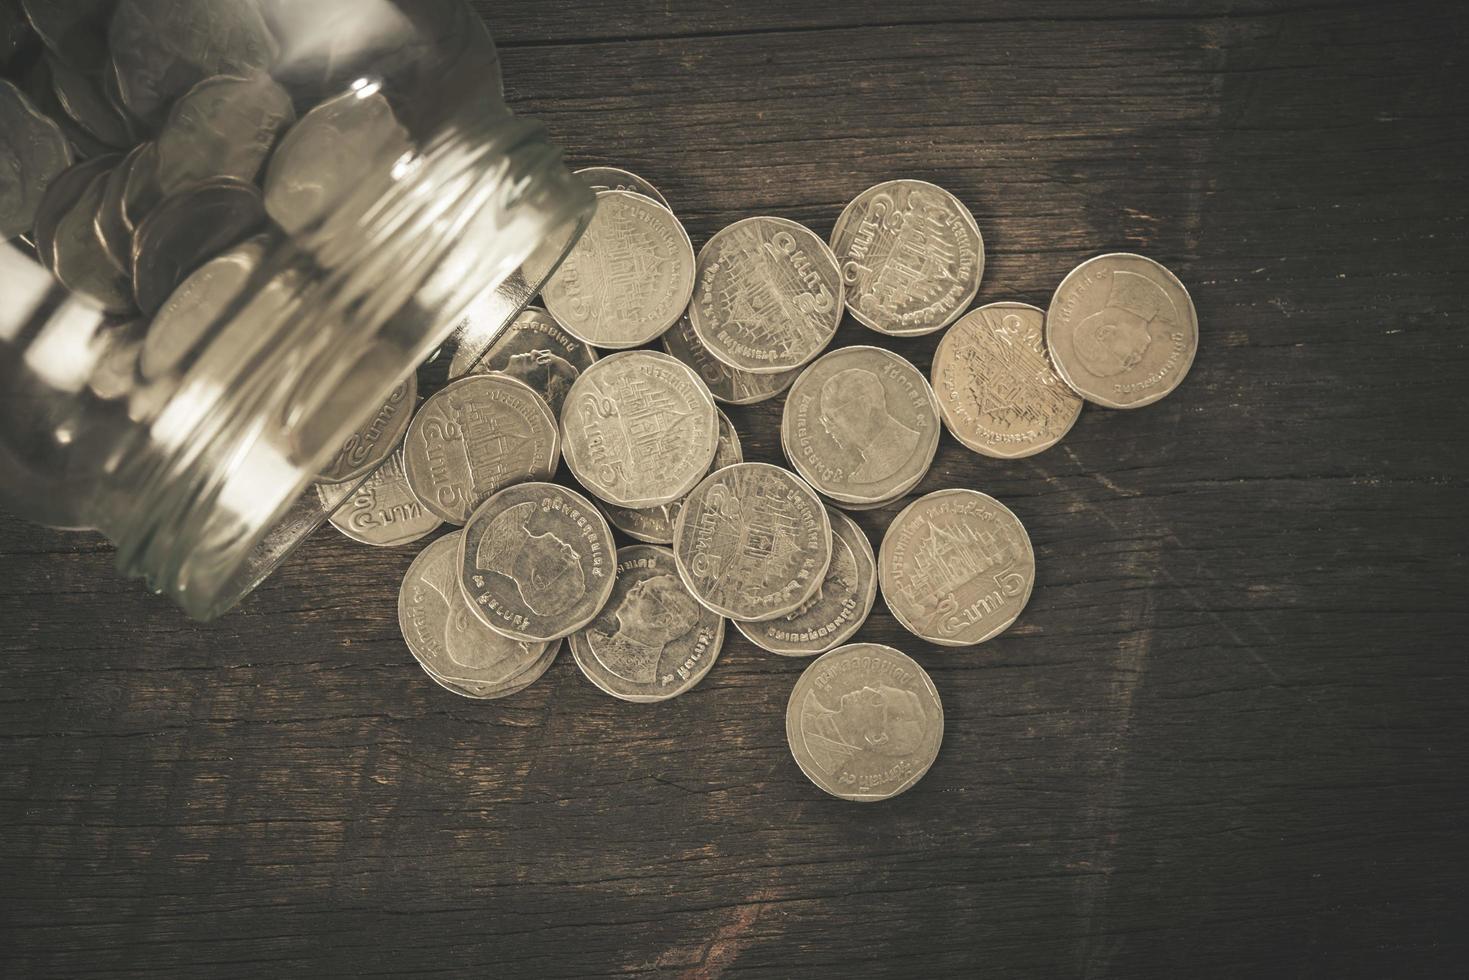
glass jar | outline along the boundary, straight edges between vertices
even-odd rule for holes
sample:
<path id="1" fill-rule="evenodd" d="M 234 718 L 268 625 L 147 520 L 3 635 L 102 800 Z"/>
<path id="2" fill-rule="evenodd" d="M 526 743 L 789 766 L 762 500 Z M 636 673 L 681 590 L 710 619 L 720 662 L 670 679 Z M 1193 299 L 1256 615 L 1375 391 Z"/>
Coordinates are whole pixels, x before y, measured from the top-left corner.
<path id="1" fill-rule="evenodd" d="M 99 530 L 116 544 L 119 571 L 144 578 L 197 619 L 213 618 L 250 591 L 371 473 L 341 457 L 353 431 L 372 433 L 380 416 L 403 395 L 421 364 L 420 391 L 440 382 L 451 356 L 477 357 L 538 290 L 583 230 L 594 206 L 593 193 L 566 170 L 538 124 L 513 116 L 503 102 L 498 57 L 481 21 L 461 0 L 121 0 L 84 45 L 52 48 L 59 60 L 101 58 L 139 145 L 85 175 L 88 191 L 102 194 L 117 167 L 141 168 L 137 194 L 124 173 L 131 240 L 130 296 L 88 274 L 71 276 L 69 232 L 96 211 L 95 234 L 106 244 L 105 207 L 83 193 L 59 221 L 42 206 L 25 242 L 0 245 L 0 507 L 50 527 Z"/>

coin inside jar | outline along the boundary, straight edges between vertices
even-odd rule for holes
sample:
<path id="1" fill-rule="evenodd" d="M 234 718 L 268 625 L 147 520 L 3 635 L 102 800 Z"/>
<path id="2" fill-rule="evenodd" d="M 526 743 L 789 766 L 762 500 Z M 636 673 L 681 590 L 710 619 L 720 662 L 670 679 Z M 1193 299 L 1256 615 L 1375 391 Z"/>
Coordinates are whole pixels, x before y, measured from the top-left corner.
<path id="1" fill-rule="evenodd" d="M 254 182 L 282 131 L 295 121 L 290 95 L 266 75 L 246 77 L 219 76 L 202 81 L 183 95 L 173 106 L 158 137 L 158 177 L 163 194 L 170 194 L 192 183 L 216 177 L 230 177 Z"/>
<path id="2" fill-rule="evenodd" d="M 709 388 L 715 399 L 728 404 L 745 405 L 761 402 L 774 397 L 787 389 L 799 374 L 799 369 L 773 374 L 756 374 L 736 369 L 716 358 L 698 337 L 686 313 L 662 338 L 662 345 L 666 351 L 694 369 Z"/>
<path id="3" fill-rule="evenodd" d="M 740 220 L 716 233 L 699 253 L 697 280 L 688 314 L 696 336 L 719 361 L 745 372 L 778 374 L 802 366 L 818 355 L 833 338 L 842 316 L 844 302 L 836 259 L 824 242 L 806 227 L 782 217 L 762 216 Z"/>
<path id="4" fill-rule="evenodd" d="M 187 188 L 161 201 L 141 223 L 134 235 L 132 260 L 134 292 L 139 309 L 153 315 L 187 276 L 217 254 L 245 238 L 265 219 L 260 193 L 253 184 L 231 178 L 216 178 Z"/>
<path id="5" fill-rule="evenodd" d="M 781 437 L 793 467 L 820 492 L 838 501 L 865 504 L 889 499 L 917 483 L 931 466 L 939 440 L 939 407 L 927 379 L 907 360 L 887 350 L 859 345 L 830 352 L 809 366 L 794 383 L 783 408 Z"/>
<path id="6" fill-rule="evenodd" d="M 1083 402 L 1055 371 L 1044 340 L 1044 312 L 1024 303 L 993 303 L 971 311 L 954 324 L 942 338 L 933 359 L 932 380 L 945 425 L 961 444 L 984 455 L 1007 459 L 1031 456 L 1056 444 L 1071 429 L 1080 413 Z"/>
<path id="7" fill-rule="evenodd" d="M 376 468 L 397 449 L 408 427 L 417 403 L 417 384 L 415 375 L 411 375 L 392 390 L 382 405 L 345 439 L 342 447 L 317 477 L 320 481 L 330 483 L 350 482 Z"/>
<path id="8" fill-rule="evenodd" d="M 679 573 L 695 598 L 712 611 L 732 619 L 755 623 L 788 615 L 807 601 L 820 585 L 831 561 L 832 529 L 824 507 L 809 486 L 792 472 L 765 463 L 742 463 L 713 472 L 689 495 L 676 522 L 673 548 Z"/>
<path id="9" fill-rule="evenodd" d="M 856 802 L 873 802 L 889 799 L 912 787 L 932 767 L 945 732 L 943 706 L 930 677 L 912 658 L 886 645 L 858 643 L 836 648 L 810 664 L 797 681 L 787 705 L 786 730 L 789 748 L 801 771 L 819 788 L 835 797 Z"/>
<path id="10" fill-rule="evenodd" d="M 725 628 L 724 619 L 695 602 L 679 577 L 673 555 L 667 548 L 641 544 L 618 549 L 616 582 L 604 610 L 586 627 L 568 638 L 573 657 L 584 675 L 602 691 L 620 699 L 637 702 L 663 701 L 687 692 L 706 676 L 719 655 Z"/>
<path id="11" fill-rule="evenodd" d="M 673 542 L 673 530 L 684 501 L 684 497 L 672 503 L 651 508 L 635 509 L 606 504 L 603 509 L 610 523 L 619 530 L 640 542 L 668 545 Z M 743 462 L 743 451 L 737 431 L 723 411 L 719 411 L 719 436 L 714 460 L 708 472 Z"/>
<path id="12" fill-rule="evenodd" d="M 521 380 L 542 396 L 559 420 L 567 394 L 580 374 L 597 361 L 597 355 L 591 346 L 571 336 L 545 310 L 533 307 L 525 309 L 489 348 L 477 357 L 463 356 L 456 350 L 449 371 L 450 377 L 456 378 L 468 373 L 500 372 Z"/>
<path id="13" fill-rule="evenodd" d="M 964 488 L 931 492 L 908 506 L 893 520 L 881 544 L 878 561 L 880 589 L 889 608 L 903 626 L 918 637 L 944 646 L 967 646 L 983 642 L 1010 628 L 1028 601 L 1035 582 L 1035 558 L 1030 539 L 1019 519 L 1005 506 L 986 494 Z"/>
<path id="14" fill-rule="evenodd" d="M 428 398 L 413 417 L 403 443 L 407 478 L 413 494 L 446 523 L 465 524 L 479 504 L 502 488 L 521 481 L 550 479 L 556 469 L 559 456 L 559 431 L 546 403 L 523 383 L 505 375 L 471 375 L 453 382 Z"/>
<path id="15" fill-rule="evenodd" d="M 1055 293 L 1046 317 L 1046 341 L 1059 375 L 1085 399 L 1107 408 L 1137 408 L 1156 402 L 1177 388 L 1189 371 L 1198 347 L 1198 322 L 1193 302 L 1183 284 L 1164 266 L 1139 254 L 1113 253 L 1091 258 L 1069 273 Z"/>
<path id="16" fill-rule="evenodd" d="M 580 375 L 569 393 L 561 421 L 564 453 L 569 468 L 586 489 L 609 504 L 636 509 L 670 503 L 686 495 L 708 471 L 716 451 L 718 432 L 717 409 L 707 388 L 690 367 L 662 352 L 639 350 L 605 356 Z"/>
<path id="17" fill-rule="evenodd" d="M 605 605 L 614 584 L 616 560 L 611 530 L 594 505 L 575 492 L 551 483 L 531 482 L 508 487 L 488 499 L 473 515 L 464 533 L 459 562 L 460 585 L 480 620 L 497 632 L 525 641 L 546 641 L 570 635 L 588 624 Z"/>
<path id="18" fill-rule="evenodd" d="M 984 267 L 984 245 L 978 226 L 969 210 L 951 193 L 926 181 L 906 179 L 881 182 L 858 195 L 839 216 L 829 240 L 840 265 L 848 309 L 860 323 L 878 332 L 894 336 L 915 336 L 937 331 L 955 320 L 976 296 Z"/>
<path id="19" fill-rule="evenodd" d="M 0 78 L 0 156 L 12 162 L 0 170 L 0 240 L 6 240 L 32 230 L 43 198 L 51 182 L 73 164 L 73 151 L 58 125 L 44 114 L 11 82 Z"/>

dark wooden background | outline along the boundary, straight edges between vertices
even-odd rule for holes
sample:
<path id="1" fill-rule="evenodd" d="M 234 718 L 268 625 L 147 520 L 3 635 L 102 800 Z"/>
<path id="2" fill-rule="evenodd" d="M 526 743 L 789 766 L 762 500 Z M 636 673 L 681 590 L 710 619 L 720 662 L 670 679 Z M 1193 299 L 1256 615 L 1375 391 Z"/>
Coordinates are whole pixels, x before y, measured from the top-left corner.
<path id="1" fill-rule="evenodd" d="M 899 800 L 863 807 L 826 798 L 799 774 L 785 746 L 782 710 L 802 663 L 762 654 L 736 636 L 701 687 L 662 706 L 622 705 L 595 691 L 565 655 L 538 685 L 499 704 L 456 700 L 423 677 L 398 637 L 394 599 L 415 548 L 379 553 L 325 530 L 234 614 L 202 627 L 113 574 L 107 546 L 0 518 L 0 970 L 6 974 L 425 973 L 548 976 L 666 973 L 690 975 L 1371 976 L 1463 975 L 1466 940 L 1466 481 L 1466 222 L 1465 25 L 1456 5 L 1253 0 L 1088 3 L 527 0 L 482 4 L 500 40 L 512 106 L 545 121 L 574 164 L 623 164 L 657 183 L 699 243 L 747 214 L 784 214 L 826 235 L 843 204 L 867 185 L 896 175 L 930 179 L 954 191 L 976 213 L 989 253 L 980 299 L 1045 302 L 1068 269 L 1099 250 L 1136 249 L 1169 264 L 1194 293 L 1203 343 L 1187 383 L 1164 403 L 1131 413 L 1088 409 L 1062 445 L 1028 462 L 974 457 L 947 437 L 923 490 L 972 485 L 1004 500 L 1030 528 L 1040 581 L 1017 628 L 979 649 L 943 652 L 907 637 L 880 604 L 861 636 L 912 651 L 931 672 L 947 708 L 946 742 L 930 775 Z M 752 458 L 776 461 L 779 402 L 731 413 Z M 893 345 L 926 370 L 936 337 Z M 860 518 L 875 544 L 894 510 Z M 849 323 L 838 342 L 875 342 Z"/>

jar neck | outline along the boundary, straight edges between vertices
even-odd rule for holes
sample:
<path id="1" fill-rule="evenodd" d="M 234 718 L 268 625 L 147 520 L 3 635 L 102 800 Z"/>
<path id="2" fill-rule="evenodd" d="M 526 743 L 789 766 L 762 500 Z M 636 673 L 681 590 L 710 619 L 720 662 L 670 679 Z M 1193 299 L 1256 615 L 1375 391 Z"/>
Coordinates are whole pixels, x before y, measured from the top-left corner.
<path id="1" fill-rule="evenodd" d="M 540 125 L 509 115 L 449 127 L 423 148 L 398 160 L 289 244 L 275 248 L 192 361 L 147 408 L 138 446 L 117 456 L 117 478 L 98 526 L 117 543 L 119 568 L 169 595 L 190 615 L 203 620 L 223 612 L 263 579 L 327 514 L 302 516 L 291 508 L 352 430 L 443 341 L 461 312 L 479 292 L 499 285 L 531 258 L 548 275 L 579 236 L 595 204 L 591 192 L 567 172 Z"/>

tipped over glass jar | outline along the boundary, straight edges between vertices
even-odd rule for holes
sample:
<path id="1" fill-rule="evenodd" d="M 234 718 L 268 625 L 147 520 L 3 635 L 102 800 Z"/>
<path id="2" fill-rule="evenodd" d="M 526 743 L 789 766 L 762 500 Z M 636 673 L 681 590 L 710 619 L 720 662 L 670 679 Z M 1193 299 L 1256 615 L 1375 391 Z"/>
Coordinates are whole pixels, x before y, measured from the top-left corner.
<path id="1" fill-rule="evenodd" d="M 0 508 L 54 528 L 99 530 L 116 544 L 119 571 L 143 578 L 200 620 L 225 612 L 259 583 L 368 476 L 414 407 L 416 380 L 438 384 L 450 359 L 473 360 L 534 295 L 584 229 L 595 204 L 592 191 L 568 172 L 538 124 L 512 115 L 504 103 L 498 57 L 482 22 L 461 0 L 26 0 L 26 13 L 42 44 L 1 61 L 0 185 L 0 274 Z"/>

